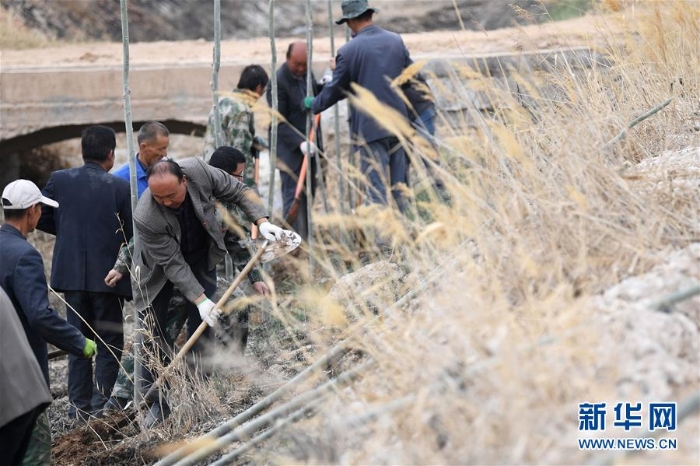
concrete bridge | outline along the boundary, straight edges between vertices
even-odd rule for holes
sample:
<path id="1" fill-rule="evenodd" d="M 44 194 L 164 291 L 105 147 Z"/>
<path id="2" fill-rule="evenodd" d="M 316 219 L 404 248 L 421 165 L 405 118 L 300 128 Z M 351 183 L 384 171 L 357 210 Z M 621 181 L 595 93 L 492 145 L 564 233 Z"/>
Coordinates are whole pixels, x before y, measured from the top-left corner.
<path id="1" fill-rule="evenodd" d="M 80 132 L 86 125 L 103 124 L 114 127 L 119 131 L 124 131 L 124 104 L 121 66 L 92 68 L 78 67 L 53 69 L 31 68 L 1 68 L 0 73 L 0 150 L 4 153 L 31 148 L 80 136 Z M 186 134 L 200 134 L 203 130 L 212 101 L 210 84 L 211 78 L 211 67 L 204 64 L 173 65 L 150 67 L 140 66 L 130 70 L 130 78 L 132 117 L 137 129 L 140 123 L 153 119 L 166 121 L 172 132 Z M 222 68 L 222 75 L 238 77 L 243 66 L 230 65 Z M 232 84 L 222 83 L 221 90 L 231 90 Z"/>
<path id="2" fill-rule="evenodd" d="M 42 67 L 44 66 L 0 66 L 0 166 L 3 172 L 1 178 L 12 177 L 11 165 L 18 165 L 18 160 L 10 161 L 17 152 L 64 140 L 78 137 L 85 126 L 95 124 L 109 125 L 118 131 L 124 131 L 124 103 L 121 65 Z M 173 133 L 202 135 L 212 103 L 211 88 L 211 65 L 205 62 L 160 64 L 151 66 L 141 63 L 131 67 L 129 79 L 131 94 L 132 118 L 136 129 L 144 122 L 150 120 L 163 121 Z M 518 54 L 471 56 L 448 56 L 431 59 L 427 66 L 441 79 L 454 79 L 458 76 L 450 62 L 459 61 L 497 80 L 513 70 L 523 73 L 553 68 L 565 63 L 587 67 L 602 59 L 586 48 L 564 50 L 529 52 Z M 242 70 L 246 63 L 221 63 L 219 89 L 226 91 L 233 89 Z M 452 95 L 437 95 L 439 106 L 445 110 L 458 111 L 468 104 Z M 319 76 L 326 66 L 325 61 L 314 64 L 314 69 Z M 476 92 L 471 101 L 478 109 L 481 101 Z"/>
<path id="3" fill-rule="evenodd" d="M 99 124 L 110 126 L 118 132 L 125 132 L 125 119 L 121 65 L 109 66 L 13 67 L 1 66 L 0 71 L 0 188 L 19 175 L 19 153 L 56 142 L 80 137 L 81 131 L 88 125 Z M 204 133 L 207 116 L 212 105 L 211 83 L 211 65 L 206 63 L 173 64 L 153 66 L 139 65 L 131 67 L 129 79 L 133 126 L 135 131 L 147 120 L 163 121 L 172 133 L 200 136 Z M 220 90 L 231 91 L 244 65 L 228 64 L 221 67 Z"/>
<path id="4" fill-rule="evenodd" d="M 91 124 L 113 125 L 118 131 L 124 131 L 124 107 L 121 65 L 108 66 L 14 67 L 0 66 L 0 151 L 6 153 L 21 149 L 27 149 L 79 136 L 81 128 Z M 131 66 L 129 80 L 131 91 L 132 118 L 137 128 L 139 123 L 154 119 L 167 122 L 172 132 L 183 134 L 200 134 L 203 130 L 212 102 L 210 82 L 212 69 L 209 63 L 179 63 L 150 66 L 142 64 Z M 556 67 L 557 62 L 567 61 L 575 66 L 584 61 L 584 66 L 601 59 L 584 47 L 557 51 L 547 50 L 517 54 L 498 54 L 431 58 L 427 67 L 443 78 L 449 74 L 446 62 L 460 62 L 492 77 L 500 77 L 511 71 L 528 72 Z M 221 63 L 219 89 L 225 92 L 233 89 L 245 63 Z M 315 63 L 314 69 L 319 75 L 326 65 L 325 61 Z"/>

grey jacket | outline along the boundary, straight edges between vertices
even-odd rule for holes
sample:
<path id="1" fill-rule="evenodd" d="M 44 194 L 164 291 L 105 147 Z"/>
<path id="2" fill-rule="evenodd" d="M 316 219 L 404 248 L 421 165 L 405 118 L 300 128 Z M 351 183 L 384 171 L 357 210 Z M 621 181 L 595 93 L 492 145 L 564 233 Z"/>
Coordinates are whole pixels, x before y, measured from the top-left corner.
<path id="1" fill-rule="evenodd" d="M 26 335 L 17 313 L 5 291 L 0 287 L 0 355 L 0 420 L 0 427 L 39 406 L 47 406 L 52 400 L 50 392 L 41 369 L 27 339 Z"/>
<path id="2" fill-rule="evenodd" d="M 146 190 L 141 197 L 133 216 L 137 233 L 133 260 L 132 285 L 135 305 L 138 310 L 146 309 L 168 281 L 172 282 L 188 300 L 193 301 L 205 291 L 186 262 L 180 249 L 181 232 L 179 222 L 172 210 L 157 203 L 151 194 L 150 190 Z M 198 158 L 189 158 L 179 163 L 187 179 L 187 194 L 191 199 L 197 215 L 209 236 L 209 244 L 207 264 L 210 271 L 225 255 L 224 235 L 225 231 L 217 219 L 215 199 L 237 204 L 252 222 L 269 216 L 260 198 L 253 190 L 221 170 L 211 167 Z"/>

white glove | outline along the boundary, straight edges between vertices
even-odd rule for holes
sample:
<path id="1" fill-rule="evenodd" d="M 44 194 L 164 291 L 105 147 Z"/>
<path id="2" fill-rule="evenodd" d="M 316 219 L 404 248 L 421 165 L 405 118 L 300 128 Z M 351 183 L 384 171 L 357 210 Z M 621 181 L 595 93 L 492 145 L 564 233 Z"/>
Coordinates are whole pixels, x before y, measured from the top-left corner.
<path id="1" fill-rule="evenodd" d="M 197 305 L 201 319 L 205 322 L 211 327 L 215 326 L 219 317 L 221 316 L 221 310 L 217 308 L 214 302 L 207 298 L 204 301 Z"/>
<path id="2" fill-rule="evenodd" d="M 271 241 L 282 240 L 285 230 L 269 222 L 264 222 L 258 226 L 260 232 L 267 240 Z"/>
<path id="3" fill-rule="evenodd" d="M 300 144 L 300 149 L 304 155 L 310 156 L 314 156 L 318 151 L 318 149 L 316 145 L 312 142 L 308 141 L 305 141 Z"/>
<path id="4" fill-rule="evenodd" d="M 333 78 L 333 74 L 331 70 L 327 70 L 318 82 L 319 84 L 324 85 L 325 85 L 331 82 Z"/>

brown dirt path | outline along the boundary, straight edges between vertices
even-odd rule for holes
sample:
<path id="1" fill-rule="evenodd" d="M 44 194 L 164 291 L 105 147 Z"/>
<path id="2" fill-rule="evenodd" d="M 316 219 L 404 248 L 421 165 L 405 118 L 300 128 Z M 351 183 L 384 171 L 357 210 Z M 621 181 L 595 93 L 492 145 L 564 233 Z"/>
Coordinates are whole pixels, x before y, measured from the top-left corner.
<path id="1" fill-rule="evenodd" d="M 613 29 L 619 34 L 623 26 L 616 16 L 588 16 L 560 22 L 479 32 L 469 31 L 440 31 L 401 35 L 415 59 L 446 56 L 475 55 L 562 48 L 574 46 L 602 47 L 604 35 L 600 31 Z M 24 68 L 41 68 L 122 66 L 122 43 L 94 42 L 26 50 L 2 50 L 1 69 Z M 130 46 L 130 62 L 132 66 L 145 67 L 166 64 L 209 63 L 212 59 L 212 43 L 203 40 L 190 41 L 138 43 Z M 248 40 L 227 40 L 222 42 L 221 51 L 222 62 L 230 63 L 241 62 L 270 63 L 270 42 L 266 37 Z M 325 37 L 314 40 L 314 60 L 324 61 L 330 57 L 330 41 Z M 276 42 L 278 63 L 283 61 L 286 47 L 293 39 L 278 38 Z M 345 42 L 344 36 L 337 36 L 336 41 L 337 46 Z M 615 22 L 614 27 L 605 26 Z"/>

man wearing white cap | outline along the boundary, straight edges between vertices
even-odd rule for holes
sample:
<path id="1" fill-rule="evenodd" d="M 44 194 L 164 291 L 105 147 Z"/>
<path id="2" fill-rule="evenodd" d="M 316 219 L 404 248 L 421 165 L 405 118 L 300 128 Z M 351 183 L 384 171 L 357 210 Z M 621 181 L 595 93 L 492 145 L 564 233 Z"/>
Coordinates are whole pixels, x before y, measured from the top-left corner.
<path id="1" fill-rule="evenodd" d="M 58 315 L 56 311 L 49 307 L 48 292 L 43 262 L 40 254 L 26 239 L 27 235 L 35 229 L 42 212 L 42 204 L 53 207 L 58 207 L 58 203 L 42 195 L 37 186 L 29 180 L 18 180 L 7 185 L 2 194 L 2 203 L 5 219 L 0 229 L 0 285 L 9 297 L 18 314 L 28 341 L 38 362 L 48 387 L 49 381 L 47 342 L 76 356 L 89 358 L 94 355 L 96 347 L 95 342 L 84 337 L 80 331 Z M 45 412 L 40 415 L 34 428 L 25 460 L 31 459 L 42 464 L 50 464 L 51 435 L 48 419 Z M 26 387 L 28 391 L 35 387 Z"/>

